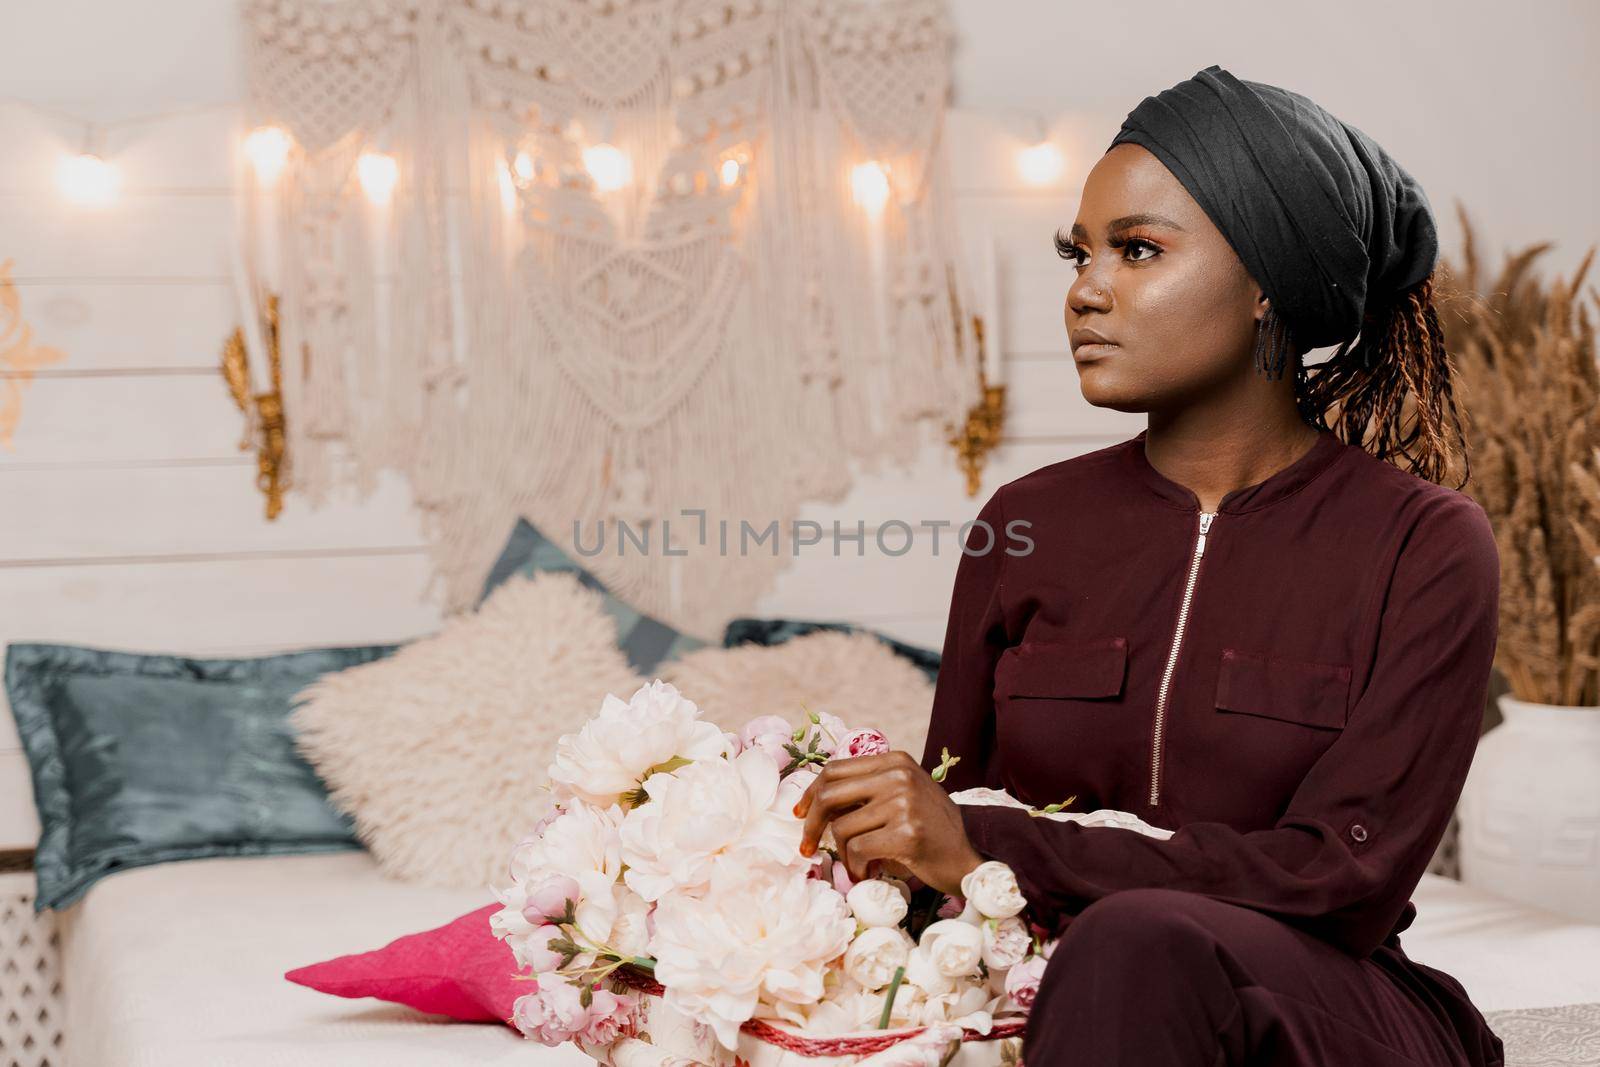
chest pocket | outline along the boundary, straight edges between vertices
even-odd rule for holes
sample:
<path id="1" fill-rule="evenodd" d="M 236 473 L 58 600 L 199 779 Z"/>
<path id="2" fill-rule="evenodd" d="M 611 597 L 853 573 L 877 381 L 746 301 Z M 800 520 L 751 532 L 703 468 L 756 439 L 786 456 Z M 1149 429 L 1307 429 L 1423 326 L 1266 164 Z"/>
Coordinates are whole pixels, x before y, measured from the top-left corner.
<path id="1" fill-rule="evenodd" d="M 996 697 L 1058 698 L 1112 698 L 1121 695 L 1126 675 L 1128 638 L 1117 636 L 1071 642 L 1025 642 L 1007 651 L 996 666 Z"/>
<path id="2" fill-rule="evenodd" d="M 1250 715 L 1334 731 L 1342 729 L 1346 722 L 1351 673 L 1350 666 L 1296 660 L 1225 648 L 1221 655 L 1215 702 L 1217 712 Z"/>

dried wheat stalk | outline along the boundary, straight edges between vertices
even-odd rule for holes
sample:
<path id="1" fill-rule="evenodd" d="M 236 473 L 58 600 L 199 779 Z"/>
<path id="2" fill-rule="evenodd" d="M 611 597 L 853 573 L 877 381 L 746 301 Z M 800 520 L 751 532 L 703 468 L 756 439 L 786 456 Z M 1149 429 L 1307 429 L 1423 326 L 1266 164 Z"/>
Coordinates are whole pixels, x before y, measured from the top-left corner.
<path id="1" fill-rule="evenodd" d="M 1543 280 L 1532 268 L 1549 246 L 1541 243 L 1509 256 L 1499 275 L 1485 287 L 1470 224 L 1461 212 L 1465 241 L 1461 268 L 1442 264 L 1435 300 L 1456 368 L 1464 427 L 1471 452 L 1471 477 L 1465 490 L 1482 504 L 1494 525 L 1501 559 L 1500 638 L 1495 662 L 1517 699 L 1568 705 L 1600 705 L 1600 367 L 1597 363 L 1590 303 L 1600 304 L 1593 287 L 1580 296 L 1594 252 L 1590 250 L 1572 279 Z"/>

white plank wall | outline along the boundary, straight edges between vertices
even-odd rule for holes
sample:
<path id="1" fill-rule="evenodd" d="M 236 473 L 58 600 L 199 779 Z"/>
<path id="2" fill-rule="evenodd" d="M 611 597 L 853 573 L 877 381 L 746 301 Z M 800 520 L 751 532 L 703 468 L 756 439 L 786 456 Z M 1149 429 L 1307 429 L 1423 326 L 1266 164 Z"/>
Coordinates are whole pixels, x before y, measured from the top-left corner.
<path id="1" fill-rule="evenodd" d="M 236 209 L 233 180 L 238 114 L 229 107 L 191 113 L 124 130 L 113 150 L 124 179 L 119 199 L 101 210 L 67 205 L 54 188 L 54 164 L 76 133 L 30 109 L 0 103 L 0 261 L 11 259 L 26 318 L 40 343 L 60 347 L 67 356 L 26 386 L 14 448 L 0 457 L 0 642 L 53 641 L 141 651 L 237 655 L 309 646 L 397 641 L 433 631 L 441 622 L 438 606 L 424 596 L 429 574 L 418 519 L 403 481 L 388 476 L 369 500 L 346 497 L 316 512 L 292 494 L 279 521 L 265 522 L 250 455 L 239 452 L 240 419 L 215 368 L 221 341 L 234 322 L 226 263 Z M 941 644 L 957 554 L 946 535 L 936 557 L 922 535 L 905 557 L 884 557 L 871 544 L 871 530 L 887 519 L 966 521 L 999 483 L 1048 463 L 1126 438 L 1143 426 L 1141 417 L 1094 409 L 1083 402 L 1066 348 L 1060 310 L 1070 273 L 1052 252 L 1051 235 L 1074 212 L 1081 169 L 1070 165 L 1061 189 L 1045 192 L 1022 187 L 1013 163 L 1017 143 L 979 112 L 952 112 L 948 139 L 963 246 L 975 266 L 991 233 L 1001 243 L 1006 377 L 1012 398 L 1005 445 L 992 459 L 979 497 L 969 499 L 949 447 L 930 443 L 912 470 L 864 476 L 846 501 L 806 508 L 802 518 L 868 524 L 867 555 L 806 554 L 749 613 L 853 619 L 932 648 Z M 36 835 L 25 766 L 8 709 L 0 711 L 0 848 L 29 847 Z"/>

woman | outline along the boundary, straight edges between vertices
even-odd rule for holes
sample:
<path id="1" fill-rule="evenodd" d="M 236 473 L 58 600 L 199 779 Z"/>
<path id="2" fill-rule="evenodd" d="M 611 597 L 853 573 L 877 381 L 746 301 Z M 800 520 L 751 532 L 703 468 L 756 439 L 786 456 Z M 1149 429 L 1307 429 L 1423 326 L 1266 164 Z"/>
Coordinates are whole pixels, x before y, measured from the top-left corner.
<path id="1" fill-rule="evenodd" d="M 1094 405 L 1148 413 L 1148 428 L 1130 441 L 1045 467 L 1001 487 L 983 507 L 957 571 L 926 751 L 920 765 L 904 752 L 831 764 L 801 801 L 809 852 L 829 824 L 853 875 L 878 860 L 952 894 L 977 863 L 994 858 L 1014 868 L 1034 920 L 1061 934 L 1031 1013 L 1023 1057 L 1030 1065 L 1500 1065 L 1503 1048 L 1454 978 L 1408 959 L 1398 939 L 1416 913 L 1409 899 L 1447 826 L 1476 745 L 1497 636 L 1498 554 L 1484 510 L 1441 478 L 1459 447 L 1447 358 L 1429 296 L 1438 238 L 1423 190 L 1373 142 L 1303 97 L 1211 67 L 1137 106 L 1087 179 L 1077 220 L 1056 242 L 1075 270 L 1065 314 L 1083 394 Z M 1173 833 L 1169 838 L 1039 818 L 1019 809 L 954 805 L 945 790 L 1003 788 L 1035 809 L 1073 797 L 1072 810 L 1120 809 Z M 929 775 L 944 749 L 960 760 L 939 787 Z M 1337 354 L 1309 369 L 1302 355 L 1337 343 Z"/>

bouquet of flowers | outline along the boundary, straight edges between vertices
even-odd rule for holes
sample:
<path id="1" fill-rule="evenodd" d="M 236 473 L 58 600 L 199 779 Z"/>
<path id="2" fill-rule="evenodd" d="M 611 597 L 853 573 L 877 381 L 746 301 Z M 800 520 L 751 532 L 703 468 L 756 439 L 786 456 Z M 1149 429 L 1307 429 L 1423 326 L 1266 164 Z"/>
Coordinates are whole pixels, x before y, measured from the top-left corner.
<path id="1" fill-rule="evenodd" d="M 753 1066 L 784 1063 L 939 1064 L 963 1041 L 1018 1036 L 1053 945 L 1027 923 L 1017 881 L 1004 863 L 986 862 L 966 876 L 962 900 L 886 875 L 853 882 L 826 834 L 814 856 L 801 856 L 803 825 L 793 808 L 826 762 L 889 752 L 889 741 L 876 729 L 851 729 L 832 715 L 808 711 L 798 726 L 773 715 L 755 719 L 734 735 L 707 721 L 676 687 L 657 679 L 624 700 L 608 693 L 597 715 L 560 741 L 550 770 L 552 808 L 510 857 L 510 886 L 495 889 L 503 905 L 490 922 L 532 980 L 511 1021 L 527 1036 L 551 1045 L 572 1041 L 600 1062 L 619 1064 L 682 1062 Z M 933 776 L 940 781 L 955 759 L 947 755 Z"/>

